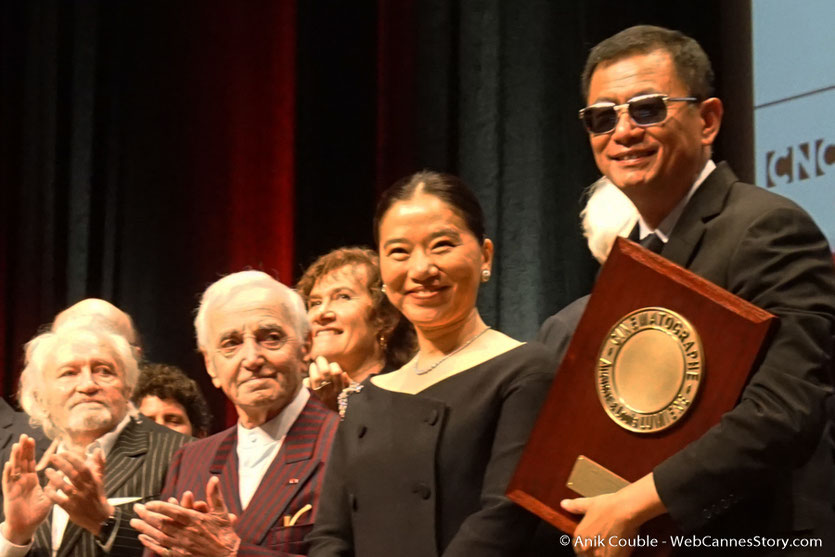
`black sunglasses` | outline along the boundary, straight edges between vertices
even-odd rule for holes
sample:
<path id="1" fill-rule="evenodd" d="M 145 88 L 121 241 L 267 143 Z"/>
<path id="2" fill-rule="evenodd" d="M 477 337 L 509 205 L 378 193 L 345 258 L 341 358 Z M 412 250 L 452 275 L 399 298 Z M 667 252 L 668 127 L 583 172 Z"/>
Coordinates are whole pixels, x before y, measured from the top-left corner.
<path id="1" fill-rule="evenodd" d="M 667 119 L 667 103 L 672 102 L 698 102 L 697 97 L 672 97 L 662 94 L 648 94 L 635 97 L 622 104 L 617 104 L 610 102 L 597 103 L 584 108 L 579 111 L 579 117 L 583 122 L 588 131 L 593 134 L 604 134 L 612 132 L 617 125 L 620 111 L 626 108 L 633 123 L 638 126 L 645 127 L 661 123 Z"/>

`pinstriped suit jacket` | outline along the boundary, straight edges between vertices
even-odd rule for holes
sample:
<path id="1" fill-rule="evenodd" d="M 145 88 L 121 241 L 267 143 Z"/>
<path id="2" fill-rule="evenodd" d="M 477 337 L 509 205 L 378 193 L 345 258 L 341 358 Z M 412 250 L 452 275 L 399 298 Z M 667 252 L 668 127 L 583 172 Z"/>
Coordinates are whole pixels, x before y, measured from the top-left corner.
<path id="1" fill-rule="evenodd" d="M 117 439 L 106 460 L 105 479 L 105 493 L 108 498 L 121 497 L 140 497 L 144 500 L 158 499 L 172 456 L 190 438 L 146 419 L 131 419 Z M 67 525 L 57 557 L 94 557 L 106 555 L 97 544 L 93 535 L 70 521 Z M 143 547 L 138 540 L 136 531 L 129 526 L 129 520 L 135 516 L 131 502 L 118 507 L 121 516 L 115 542 L 110 552 L 111 556 L 128 557 L 142 555 Z M 37 530 L 33 546 L 27 556 L 48 557 L 52 555 L 51 530 L 51 521 L 48 517 Z"/>
<path id="2" fill-rule="evenodd" d="M 205 488 L 210 476 L 219 476 L 222 493 L 228 509 L 239 517 L 235 530 L 242 540 L 238 553 L 239 557 L 254 556 L 293 556 L 306 555 L 308 545 L 304 540 L 305 535 L 311 531 L 334 434 L 339 423 L 337 414 L 327 408 L 315 397 L 311 396 L 304 409 L 290 429 L 279 452 L 269 467 L 246 510 L 241 509 L 238 484 L 237 427 L 233 427 L 210 437 L 184 446 L 174 457 L 162 496 L 163 500 L 172 496 L 179 498 L 188 490 L 193 492 L 197 500 L 206 500 Z M 302 515 L 294 526 L 283 527 L 283 516 L 292 516 L 307 504 L 312 504 L 313 510 Z"/>

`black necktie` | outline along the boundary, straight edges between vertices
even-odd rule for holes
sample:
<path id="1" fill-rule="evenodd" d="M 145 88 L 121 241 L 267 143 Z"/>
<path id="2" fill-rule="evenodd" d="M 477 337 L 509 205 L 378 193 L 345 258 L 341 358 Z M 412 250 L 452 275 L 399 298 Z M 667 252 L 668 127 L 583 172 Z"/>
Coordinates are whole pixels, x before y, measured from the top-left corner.
<path id="1" fill-rule="evenodd" d="M 645 248 L 659 255 L 664 246 L 664 243 L 659 236 L 655 233 L 651 233 L 640 241 L 640 244 Z"/>

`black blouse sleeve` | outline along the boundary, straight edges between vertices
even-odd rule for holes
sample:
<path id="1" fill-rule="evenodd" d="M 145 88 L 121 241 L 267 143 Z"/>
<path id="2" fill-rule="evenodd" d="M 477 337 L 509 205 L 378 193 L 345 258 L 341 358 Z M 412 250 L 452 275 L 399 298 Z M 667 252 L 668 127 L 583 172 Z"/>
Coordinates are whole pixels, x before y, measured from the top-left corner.
<path id="1" fill-rule="evenodd" d="M 481 508 L 467 518 L 443 553 L 443 557 L 504 557 L 524 555 L 539 520 L 536 516 L 509 500 L 504 494 L 514 472 L 553 379 L 554 361 L 540 344 L 530 343 L 525 351 L 526 361 L 520 363 L 522 369 L 501 393 L 503 401 L 498 419 L 489 462 L 486 469 L 481 496 Z"/>
<path id="2" fill-rule="evenodd" d="M 319 509 L 316 515 L 314 527 L 306 539 L 310 544 L 309 557 L 354 557 L 353 538 L 350 510 L 344 472 L 347 466 L 345 444 L 345 427 L 340 427 L 336 433 L 322 491 L 319 502 Z"/>

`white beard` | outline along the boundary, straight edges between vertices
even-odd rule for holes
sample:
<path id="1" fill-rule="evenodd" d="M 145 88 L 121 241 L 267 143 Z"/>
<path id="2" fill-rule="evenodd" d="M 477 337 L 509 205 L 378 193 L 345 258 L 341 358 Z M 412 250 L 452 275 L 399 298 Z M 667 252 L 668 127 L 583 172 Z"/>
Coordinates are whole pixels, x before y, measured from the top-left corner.
<path id="1" fill-rule="evenodd" d="M 111 409 L 104 406 L 100 406 L 94 409 L 87 409 L 71 412 L 69 418 L 67 426 L 67 431 L 74 432 L 106 429 L 111 430 L 117 425 L 117 421 Z"/>

